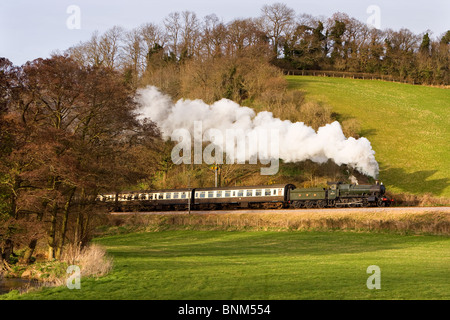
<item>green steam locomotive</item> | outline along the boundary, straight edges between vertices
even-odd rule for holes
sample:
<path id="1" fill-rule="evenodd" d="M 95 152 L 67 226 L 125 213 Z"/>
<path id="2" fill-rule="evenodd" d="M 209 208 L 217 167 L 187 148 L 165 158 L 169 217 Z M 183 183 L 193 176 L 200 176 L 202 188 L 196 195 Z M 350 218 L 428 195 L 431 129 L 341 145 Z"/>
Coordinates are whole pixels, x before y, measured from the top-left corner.
<path id="1" fill-rule="evenodd" d="M 371 185 L 346 184 L 339 182 L 328 182 L 329 188 L 316 188 L 294 189 L 290 191 L 290 198 L 289 196 L 290 205 L 295 208 L 307 208 L 344 207 L 362 207 L 377 206 L 379 207 L 392 205 L 393 199 L 390 199 L 385 195 L 386 191 L 385 185 L 378 183 Z"/>
<path id="2" fill-rule="evenodd" d="M 107 205 L 110 211 L 156 211 L 179 210 L 214 210 L 244 208 L 264 209 L 281 208 L 315 208 L 389 206 L 393 200 L 386 197 L 385 185 L 377 183 L 373 185 L 346 184 L 339 182 L 328 183 L 328 188 L 297 188 L 292 184 L 263 185 L 259 186 L 248 186 L 172 189 L 137 191 L 131 191 L 103 194 L 97 197 L 98 202 Z"/>

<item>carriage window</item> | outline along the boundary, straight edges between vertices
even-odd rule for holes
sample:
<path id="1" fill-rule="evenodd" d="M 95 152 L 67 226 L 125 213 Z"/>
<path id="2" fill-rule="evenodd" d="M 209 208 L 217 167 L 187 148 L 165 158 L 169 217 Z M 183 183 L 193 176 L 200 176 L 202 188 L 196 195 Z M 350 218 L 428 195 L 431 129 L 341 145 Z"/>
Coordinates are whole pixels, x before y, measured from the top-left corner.
<path id="1" fill-rule="evenodd" d="M 161 192 L 158 197 L 158 199 L 163 199 L 163 195 Z"/>
<path id="2" fill-rule="evenodd" d="M 231 191 L 225 191 L 225 197 L 230 197 L 231 193 Z"/>
<path id="3" fill-rule="evenodd" d="M 181 198 L 184 199 L 186 198 L 186 193 L 184 192 L 181 193 Z"/>
<path id="4" fill-rule="evenodd" d="M 247 189 L 246 194 L 247 197 L 252 196 L 253 190 L 248 190 Z"/>
<path id="5" fill-rule="evenodd" d="M 140 199 L 142 200 L 146 200 L 147 197 L 146 194 L 141 194 Z"/>
<path id="6" fill-rule="evenodd" d="M 222 197 L 222 191 L 217 191 L 216 193 L 216 197 Z"/>
<path id="7" fill-rule="evenodd" d="M 171 199 L 171 193 L 166 193 L 166 197 L 164 198 L 168 199 Z"/>
<path id="8" fill-rule="evenodd" d="M 153 194 L 149 194 L 148 196 L 148 200 L 152 200 L 153 198 Z"/>
<path id="9" fill-rule="evenodd" d="M 204 191 L 202 192 L 200 192 L 200 198 L 205 198 L 206 192 Z"/>
<path id="10" fill-rule="evenodd" d="M 213 198 L 214 196 L 213 192 L 214 193 L 215 192 L 211 191 L 208 191 L 208 198 Z"/>
<path id="11" fill-rule="evenodd" d="M 244 194 L 244 190 L 239 190 L 237 194 L 238 196 L 242 197 Z"/>
<path id="12" fill-rule="evenodd" d="M 264 191 L 265 196 L 270 196 L 271 194 L 271 193 L 270 189 L 265 189 L 265 193 Z"/>
<path id="13" fill-rule="evenodd" d="M 272 193 L 273 195 L 277 195 L 277 190 L 275 189 L 271 190 L 274 191 Z"/>
<path id="14" fill-rule="evenodd" d="M 179 193 L 177 192 L 173 194 L 173 198 L 176 199 L 180 198 L 179 197 Z"/>
<path id="15" fill-rule="evenodd" d="M 260 189 L 256 189 L 255 194 L 255 196 L 261 196 L 262 192 L 262 190 Z"/>

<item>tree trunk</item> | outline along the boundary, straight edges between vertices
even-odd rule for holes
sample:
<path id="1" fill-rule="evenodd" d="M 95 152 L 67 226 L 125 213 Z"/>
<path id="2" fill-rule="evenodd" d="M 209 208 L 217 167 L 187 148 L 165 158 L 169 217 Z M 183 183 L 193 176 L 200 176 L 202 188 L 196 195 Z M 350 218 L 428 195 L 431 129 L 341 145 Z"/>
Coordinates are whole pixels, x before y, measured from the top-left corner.
<path id="1" fill-rule="evenodd" d="M 22 259 L 22 263 L 29 264 L 31 263 L 31 259 L 37 244 L 37 239 L 32 239 L 28 245 L 28 247 L 26 250 Z"/>
<path id="2" fill-rule="evenodd" d="M 82 215 L 84 211 L 85 207 L 85 198 L 84 187 L 81 192 L 80 200 L 79 203 L 77 216 L 75 229 L 74 242 L 77 246 L 81 246 L 81 242 L 83 226 L 83 220 L 82 222 L 83 217 Z"/>
<path id="3" fill-rule="evenodd" d="M 82 237 L 80 243 L 83 248 L 87 243 L 89 241 L 88 232 L 88 228 L 90 217 L 90 216 L 88 213 L 84 222 L 83 229 Z"/>
<path id="4" fill-rule="evenodd" d="M 15 217 L 13 218 L 18 219 L 17 202 L 17 191 L 20 189 L 21 185 L 21 179 L 17 176 L 15 176 L 14 180 L 14 184 L 13 189 L 11 193 L 10 202 L 10 216 Z"/>
<path id="5" fill-rule="evenodd" d="M 57 211 L 58 209 L 56 204 L 55 203 L 51 217 L 50 223 L 50 227 L 48 235 L 48 260 L 50 261 L 54 259 L 55 257 L 55 247 L 56 243 L 55 239 L 56 235 L 56 225 Z"/>
<path id="6" fill-rule="evenodd" d="M 5 242 L 5 245 L 3 251 L 3 258 L 5 262 L 9 263 L 10 261 L 10 257 L 13 252 L 13 242 L 9 239 L 8 238 Z"/>
<path id="7" fill-rule="evenodd" d="M 3 250 L 0 246 L 0 277 L 1 279 L 1 275 L 3 270 L 4 265 L 3 264 Z"/>
<path id="8" fill-rule="evenodd" d="M 73 188 L 70 192 L 70 193 L 64 208 L 63 219 L 61 229 L 61 234 L 59 239 L 59 243 L 56 249 L 56 253 L 55 257 L 59 260 L 61 257 L 62 249 L 64 245 L 67 228 L 68 216 L 69 211 L 71 202 L 76 189 L 77 188 Z"/>
<path id="9" fill-rule="evenodd" d="M 78 246 L 80 242 L 80 237 L 81 225 L 80 227 L 81 212 L 79 212 L 78 211 L 77 216 L 75 227 L 74 240 L 74 244 Z"/>

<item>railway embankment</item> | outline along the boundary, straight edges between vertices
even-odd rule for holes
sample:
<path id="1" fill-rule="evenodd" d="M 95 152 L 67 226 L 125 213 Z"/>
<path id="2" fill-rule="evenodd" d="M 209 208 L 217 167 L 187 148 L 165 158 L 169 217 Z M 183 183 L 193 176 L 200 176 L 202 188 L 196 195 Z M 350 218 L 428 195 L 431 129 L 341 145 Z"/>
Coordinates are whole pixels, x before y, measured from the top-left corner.
<path id="1" fill-rule="evenodd" d="M 405 234 L 421 234 L 450 235 L 450 207 L 393 207 L 391 208 L 364 208 L 277 210 L 244 210 L 222 211 L 194 211 L 190 213 L 182 211 L 168 212 L 141 212 L 111 213 L 108 217 L 107 227 L 103 227 L 102 233 L 111 234 L 117 234 L 131 232 L 145 232 L 184 229 L 207 230 L 269 230 L 290 231 L 313 230 L 342 230 L 360 232 L 391 232 Z"/>

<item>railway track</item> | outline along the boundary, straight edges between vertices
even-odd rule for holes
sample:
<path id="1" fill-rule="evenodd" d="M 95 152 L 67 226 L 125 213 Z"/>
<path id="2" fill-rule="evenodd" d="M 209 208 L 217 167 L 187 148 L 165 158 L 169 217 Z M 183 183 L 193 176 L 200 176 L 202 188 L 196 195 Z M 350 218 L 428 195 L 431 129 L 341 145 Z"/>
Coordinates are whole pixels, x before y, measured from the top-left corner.
<path id="1" fill-rule="evenodd" d="M 396 213 L 400 214 L 409 213 L 413 214 L 416 213 L 441 213 L 450 214 L 450 206 L 444 207 L 380 207 L 358 208 L 326 208 L 320 209 L 316 208 L 310 209 L 261 209 L 245 210 L 241 209 L 231 210 L 222 210 L 210 211 L 192 210 L 190 214 L 265 214 L 269 213 L 274 214 L 285 214 L 289 213 L 296 214 L 302 214 L 300 213 L 309 214 L 315 213 L 322 214 L 328 214 L 351 213 L 351 212 L 358 213 L 390 213 L 394 214 Z M 112 215 L 148 214 L 189 214 L 188 211 L 154 211 L 150 212 L 111 212 Z"/>

